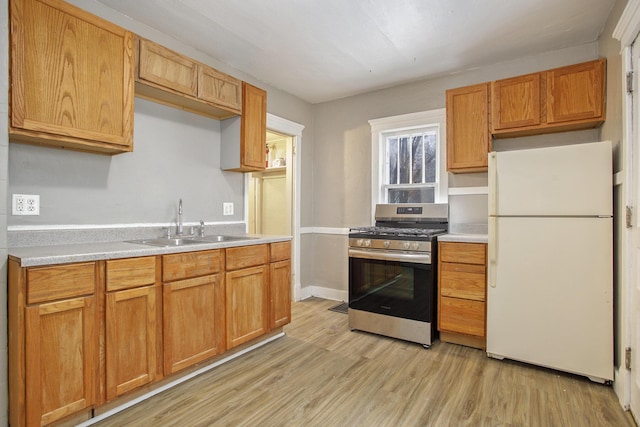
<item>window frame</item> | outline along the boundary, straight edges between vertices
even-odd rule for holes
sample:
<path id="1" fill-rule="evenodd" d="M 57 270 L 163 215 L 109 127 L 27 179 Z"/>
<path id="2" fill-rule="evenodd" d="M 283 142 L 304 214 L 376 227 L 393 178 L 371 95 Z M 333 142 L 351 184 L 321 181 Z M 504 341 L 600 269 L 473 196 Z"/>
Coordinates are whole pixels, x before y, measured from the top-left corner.
<path id="1" fill-rule="evenodd" d="M 373 223 L 375 215 L 375 205 L 379 203 L 386 203 L 385 181 L 386 151 L 386 136 L 391 133 L 402 132 L 410 132 L 415 130 L 432 126 L 437 126 L 439 130 L 437 147 L 436 180 L 434 187 L 434 203 L 448 203 L 448 175 L 446 169 L 446 108 L 432 110 L 382 118 L 369 120 L 371 131 L 372 152 L 371 181 L 371 217 Z"/>

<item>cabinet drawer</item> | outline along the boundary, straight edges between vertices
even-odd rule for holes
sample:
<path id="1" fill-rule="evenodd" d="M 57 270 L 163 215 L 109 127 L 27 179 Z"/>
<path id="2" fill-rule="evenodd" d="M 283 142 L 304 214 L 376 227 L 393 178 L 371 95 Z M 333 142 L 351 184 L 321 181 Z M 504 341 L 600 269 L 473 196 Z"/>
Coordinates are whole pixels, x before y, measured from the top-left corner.
<path id="1" fill-rule="evenodd" d="M 447 262 L 485 265 L 486 255 L 486 245 L 482 243 L 470 243 L 448 242 L 439 242 L 439 259 L 443 262 Z"/>
<path id="2" fill-rule="evenodd" d="M 142 257 L 136 258 L 113 260 L 106 261 L 106 291 L 112 291 L 121 290 L 154 284 L 156 279 L 156 257 Z"/>
<path id="3" fill-rule="evenodd" d="M 227 248 L 226 251 L 226 270 L 233 270 L 255 266 L 266 264 L 269 260 L 268 253 L 268 245 L 264 244 L 265 245 L 257 245 Z"/>
<path id="4" fill-rule="evenodd" d="M 291 255 L 291 244 L 288 240 L 287 242 L 282 242 L 274 243 L 270 244 L 270 262 L 282 261 L 283 260 L 290 259 Z"/>
<path id="5" fill-rule="evenodd" d="M 485 333 L 485 303 L 476 301 L 455 298 L 441 297 L 440 300 L 439 330 L 484 337 Z"/>
<path id="6" fill-rule="evenodd" d="M 27 271 L 27 304 L 41 303 L 42 302 L 93 294 L 95 292 L 96 276 L 96 265 L 93 261 L 89 263 L 85 263 L 44 267 L 29 268 Z"/>
<path id="7" fill-rule="evenodd" d="M 440 294 L 444 296 L 470 299 L 478 301 L 485 301 L 485 293 L 486 273 L 485 266 L 481 265 L 449 263 L 441 263 L 439 272 L 440 276 Z"/>
<path id="8" fill-rule="evenodd" d="M 222 268 L 223 255 L 221 250 L 213 250 L 211 251 L 204 251 L 184 253 L 180 254 L 164 255 L 163 258 L 162 273 L 163 281 L 169 281 L 186 278 L 202 276 L 220 272 Z"/>

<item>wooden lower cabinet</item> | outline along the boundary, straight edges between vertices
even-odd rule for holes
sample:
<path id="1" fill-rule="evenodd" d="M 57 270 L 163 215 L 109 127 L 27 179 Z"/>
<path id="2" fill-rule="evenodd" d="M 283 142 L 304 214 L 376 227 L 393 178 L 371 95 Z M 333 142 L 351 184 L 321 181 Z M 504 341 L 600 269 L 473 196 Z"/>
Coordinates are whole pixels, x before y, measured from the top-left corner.
<path id="1" fill-rule="evenodd" d="M 268 317 L 268 276 L 269 268 L 266 264 L 226 273 L 226 296 L 227 348 L 232 348 L 268 332 L 269 328 Z"/>
<path id="2" fill-rule="evenodd" d="M 224 351 L 224 293 L 220 274 L 216 274 L 190 279 L 182 280 L 164 284 L 164 370 L 166 376 L 205 360 Z"/>
<path id="3" fill-rule="evenodd" d="M 38 426 L 52 423 L 93 406 L 97 397 L 98 335 L 97 307 L 95 293 L 99 272 L 95 262 L 48 267 L 20 268 L 16 260 L 9 260 L 9 370 L 10 422 L 12 426 Z"/>
<path id="4" fill-rule="evenodd" d="M 456 343 L 484 349 L 486 345 L 486 244 L 479 243 L 439 242 L 438 279 L 438 326 L 441 341 Z"/>
<path id="5" fill-rule="evenodd" d="M 106 261 L 105 335 L 105 357 L 104 378 L 105 399 L 109 401 L 139 387 L 150 383 L 163 375 L 158 368 L 158 346 L 161 342 L 161 333 L 158 308 L 159 302 L 159 270 L 156 256 Z"/>
<path id="6" fill-rule="evenodd" d="M 291 322 L 291 263 L 290 259 L 291 249 L 291 242 L 276 242 L 270 245 L 270 262 L 269 289 L 270 303 L 269 307 L 270 311 L 270 328 L 281 327 Z"/>

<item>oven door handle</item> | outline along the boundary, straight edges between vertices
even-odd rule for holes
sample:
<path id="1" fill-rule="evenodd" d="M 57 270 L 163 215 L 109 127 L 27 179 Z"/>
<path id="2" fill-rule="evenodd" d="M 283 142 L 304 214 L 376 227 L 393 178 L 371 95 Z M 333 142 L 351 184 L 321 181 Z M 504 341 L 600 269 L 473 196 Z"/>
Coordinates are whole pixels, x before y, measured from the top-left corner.
<path id="1" fill-rule="evenodd" d="M 348 252 L 349 258 L 357 258 L 377 260 L 403 262 L 422 264 L 431 264 L 431 253 L 425 253 L 418 254 L 412 253 L 398 253 L 382 251 L 372 251 L 350 248 Z"/>

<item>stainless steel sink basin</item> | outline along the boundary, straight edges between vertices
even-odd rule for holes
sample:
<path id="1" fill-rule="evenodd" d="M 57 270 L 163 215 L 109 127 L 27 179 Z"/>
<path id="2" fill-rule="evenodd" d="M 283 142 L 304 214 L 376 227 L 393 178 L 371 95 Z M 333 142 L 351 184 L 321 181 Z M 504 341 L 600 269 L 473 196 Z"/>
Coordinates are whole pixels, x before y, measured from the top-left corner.
<path id="1" fill-rule="evenodd" d="M 192 238 L 153 238 L 149 239 L 144 239 L 128 241 L 128 243 L 143 244 L 143 245 L 160 246 L 164 247 L 179 246 L 197 244 L 202 244 L 207 242 L 197 240 Z"/>

